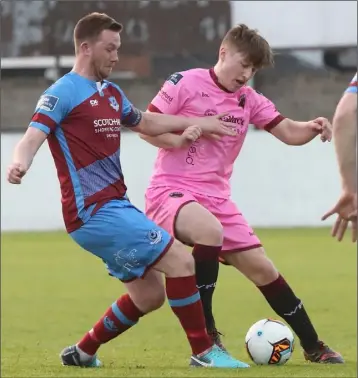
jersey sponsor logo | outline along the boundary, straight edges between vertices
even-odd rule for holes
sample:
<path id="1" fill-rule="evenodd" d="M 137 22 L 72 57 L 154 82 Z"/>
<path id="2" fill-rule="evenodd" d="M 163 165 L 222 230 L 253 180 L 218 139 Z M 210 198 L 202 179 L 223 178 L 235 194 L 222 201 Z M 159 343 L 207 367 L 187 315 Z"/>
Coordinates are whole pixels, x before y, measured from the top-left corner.
<path id="1" fill-rule="evenodd" d="M 183 75 L 179 73 L 175 73 L 171 75 L 167 80 L 167 82 L 168 82 L 173 85 L 177 85 L 179 81 L 183 78 Z"/>
<path id="2" fill-rule="evenodd" d="M 98 100 L 94 99 L 95 100 L 90 100 L 90 103 L 92 107 L 97 106 L 98 106 Z"/>
<path id="3" fill-rule="evenodd" d="M 203 92 L 201 92 L 201 96 L 207 98 L 209 98 L 209 95 L 207 93 Z"/>
<path id="4" fill-rule="evenodd" d="M 121 119 L 117 118 L 109 118 L 105 119 L 95 119 L 94 122 L 94 127 L 114 126 L 121 126 Z"/>
<path id="5" fill-rule="evenodd" d="M 231 115 L 226 115 L 221 119 L 225 122 L 227 122 L 237 124 L 239 126 L 244 126 L 244 118 L 240 117 L 236 117 Z"/>
<path id="6" fill-rule="evenodd" d="M 53 111 L 57 105 L 59 99 L 60 98 L 52 95 L 42 95 L 39 100 L 37 106 L 38 109 L 42 109 L 46 111 Z"/>
<path id="7" fill-rule="evenodd" d="M 195 159 L 197 155 L 198 149 L 199 140 L 193 142 L 191 146 L 189 147 L 187 155 L 185 160 L 188 165 L 195 165 Z"/>
<path id="8" fill-rule="evenodd" d="M 231 123 L 236 125 L 236 129 L 237 133 L 243 135 L 246 133 L 247 129 L 247 128 L 245 125 L 245 121 L 243 117 L 236 117 L 231 115 L 227 115 L 222 118 L 223 121 Z"/>
<path id="9" fill-rule="evenodd" d="M 169 106 L 173 100 L 173 97 L 168 95 L 167 91 L 166 93 L 162 88 L 159 92 L 159 95 L 161 99 L 165 101 Z"/>
<path id="10" fill-rule="evenodd" d="M 243 117 L 236 117 L 232 115 L 225 115 L 222 119 L 223 121 L 235 124 L 236 125 L 236 129 L 238 134 L 245 134 L 246 130 L 245 123 L 245 121 Z M 212 109 L 209 109 L 204 112 L 204 116 L 212 116 L 217 115 L 217 112 L 216 111 Z"/>
<path id="11" fill-rule="evenodd" d="M 119 110 L 119 105 L 115 97 L 113 96 L 112 96 L 108 98 L 110 105 L 117 113 Z"/>

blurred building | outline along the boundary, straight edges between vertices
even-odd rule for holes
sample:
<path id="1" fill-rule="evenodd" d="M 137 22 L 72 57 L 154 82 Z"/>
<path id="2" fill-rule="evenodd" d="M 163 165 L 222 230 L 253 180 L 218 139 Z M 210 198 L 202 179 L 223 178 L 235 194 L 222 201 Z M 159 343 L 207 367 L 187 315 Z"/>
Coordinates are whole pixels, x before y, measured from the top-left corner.
<path id="1" fill-rule="evenodd" d="M 73 51 L 72 36 L 74 25 L 81 16 L 93 11 L 106 12 L 124 24 L 119 64 L 111 79 L 120 84 L 132 102 L 143 109 L 158 90 L 162 82 L 169 73 L 195 67 L 209 67 L 215 63 L 220 41 L 232 24 L 243 22 L 260 30 L 277 52 L 276 67 L 259 73 L 255 79 L 255 86 L 275 102 L 282 113 L 297 119 L 306 119 L 319 115 L 330 116 L 341 94 L 357 66 L 356 45 L 356 2 L 303 2 L 197 1 L 52 1 L 1 1 L 2 74 L 1 103 L 1 130 L 17 130 L 25 128 L 42 91 L 58 76 L 68 72 L 73 62 Z M 351 4 L 343 7 L 342 3 L 354 3 L 355 11 L 353 16 Z"/>

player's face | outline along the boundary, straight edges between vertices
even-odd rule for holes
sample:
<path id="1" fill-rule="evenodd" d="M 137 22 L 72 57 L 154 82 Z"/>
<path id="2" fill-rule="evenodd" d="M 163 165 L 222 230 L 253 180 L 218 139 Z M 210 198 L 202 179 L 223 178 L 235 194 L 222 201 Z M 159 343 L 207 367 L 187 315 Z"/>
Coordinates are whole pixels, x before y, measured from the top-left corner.
<path id="1" fill-rule="evenodd" d="M 109 30 L 104 30 L 99 36 L 97 40 L 93 44 L 91 50 L 91 64 L 93 68 L 95 75 L 100 79 L 104 79 L 108 77 L 111 73 L 115 65 L 118 61 L 118 49 L 120 48 L 121 42 L 120 36 L 118 32 L 114 32 Z"/>
<path id="2" fill-rule="evenodd" d="M 239 90 L 242 86 L 246 85 L 249 80 L 253 77 L 257 70 L 254 67 L 251 62 L 249 62 L 244 54 L 223 46 L 220 50 L 221 73 L 220 82 L 229 90 L 233 92 Z"/>

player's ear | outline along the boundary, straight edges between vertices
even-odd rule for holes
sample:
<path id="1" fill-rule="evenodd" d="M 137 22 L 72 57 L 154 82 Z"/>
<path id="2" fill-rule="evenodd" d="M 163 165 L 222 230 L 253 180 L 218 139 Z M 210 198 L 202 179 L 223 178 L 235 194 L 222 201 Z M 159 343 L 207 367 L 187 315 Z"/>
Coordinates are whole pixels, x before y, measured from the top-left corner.
<path id="1" fill-rule="evenodd" d="M 80 46 L 80 50 L 82 53 L 82 54 L 86 55 L 90 55 L 91 50 L 90 45 L 88 42 L 89 41 L 86 41 L 82 42 Z"/>
<path id="2" fill-rule="evenodd" d="M 226 50 L 225 46 L 222 45 L 219 50 L 219 60 L 223 62 L 225 59 L 226 54 Z"/>

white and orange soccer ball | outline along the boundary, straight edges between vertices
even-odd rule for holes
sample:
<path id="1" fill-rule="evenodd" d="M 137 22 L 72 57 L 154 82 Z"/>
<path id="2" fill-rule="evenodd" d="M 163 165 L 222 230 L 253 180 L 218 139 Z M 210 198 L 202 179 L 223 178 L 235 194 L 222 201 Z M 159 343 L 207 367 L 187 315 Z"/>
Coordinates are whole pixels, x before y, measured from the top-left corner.
<path id="1" fill-rule="evenodd" d="M 286 363 L 291 357 L 294 350 L 294 336 L 291 330 L 287 325 L 280 321 L 271 319 L 262 319 L 251 326 L 247 333 L 245 340 L 246 348 L 249 356 L 256 365 L 281 365 Z"/>

